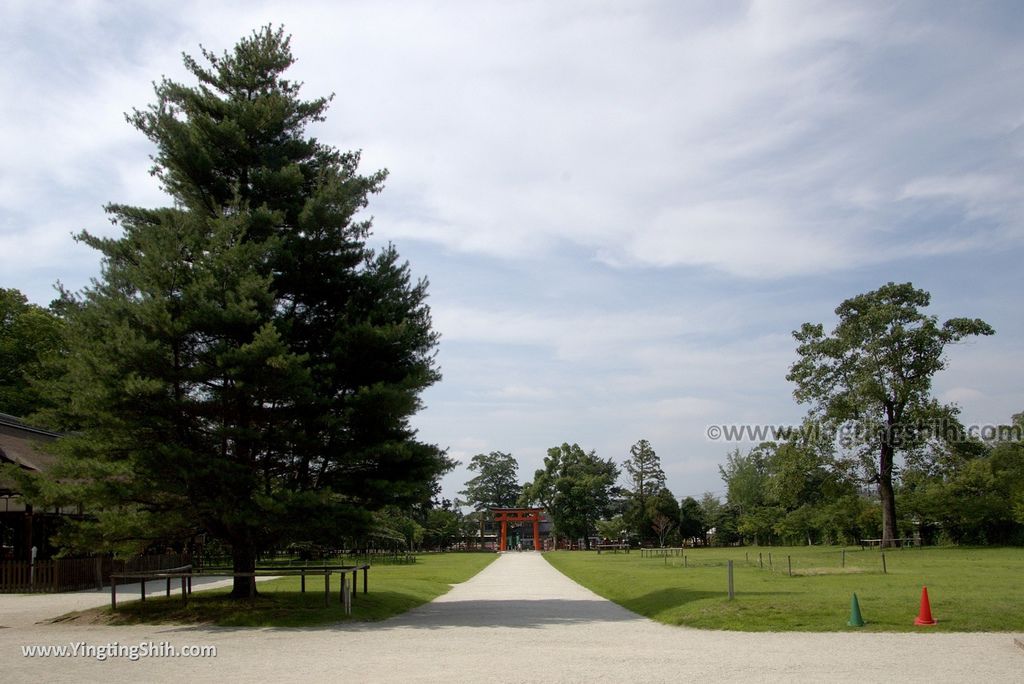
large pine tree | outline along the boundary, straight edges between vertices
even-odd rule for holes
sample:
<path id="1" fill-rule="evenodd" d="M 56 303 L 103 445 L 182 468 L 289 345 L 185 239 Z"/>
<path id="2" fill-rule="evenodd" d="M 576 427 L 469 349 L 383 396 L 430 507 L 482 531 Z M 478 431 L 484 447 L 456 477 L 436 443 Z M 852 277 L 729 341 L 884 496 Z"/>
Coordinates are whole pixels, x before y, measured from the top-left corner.
<path id="1" fill-rule="evenodd" d="M 231 545 L 236 573 L 252 570 L 258 550 L 291 539 L 334 541 L 359 532 L 371 509 L 427 501 L 438 476 L 452 465 L 439 448 L 417 441 L 408 419 L 421 407 L 420 392 L 439 379 L 425 281 L 414 282 L 392 246 L 376 252 L 365 246 L 371 225 L 356 216 L 383 184 L 385 171 L 360 176 L 358 152 L 341 152 L 306 135 L 307 126 L 324 118 L 329 99 L 300 100 L 298 84 L 283 78 L 294 58 L 283 30 L 266 27 L 222 55 L 202 50 L 203 63 L 185 55 L 185 65 L 198 83 L 189 87 L 166 79 L 156 85 L 156 103 L 127 117 L 157 146 L 153 171 L 173 201 L 171 208 L 107 207 L 123 236 L 106 240 L 85 232 L 78 238 L 102 253 L 104 270 L 69 313 L 70 352 L 62 381 L 53 390 L 53 420 L 75 433 L 61 442 L 60 482 L 42 483 L 48 498 L 80 501 L 95 515 L 67 537 L 76 546 L 111 546 L 203 531 Z M 255 592 L 255 582 L 239 577 L 233 594 L 246 597 Z"/>

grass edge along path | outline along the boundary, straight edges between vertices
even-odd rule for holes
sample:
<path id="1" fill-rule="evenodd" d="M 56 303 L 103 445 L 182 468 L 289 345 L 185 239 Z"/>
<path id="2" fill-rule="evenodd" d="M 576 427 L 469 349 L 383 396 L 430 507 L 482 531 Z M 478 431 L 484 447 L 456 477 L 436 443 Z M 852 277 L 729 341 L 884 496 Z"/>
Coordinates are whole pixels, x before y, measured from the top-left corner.
<path id="1" fill-rule="evenodd" d="M 884 632 L 945 631 L 959 632 L 988 631 L 1024 632 L 1024 582 L 1024 548 L 928 548 L 885 551 L 886 570 L 883 574 L 880 550 L 834 547 L 743 547 L 731 548 L 685 549 L 685 555 L 641 558 L 640 553 L 599 555 L 594 552 L 548 552 L 543 555 L 555 569 L 592 591 L 636 613 L 666 624 L 736 631 L 876 631 Z M 928 627 L 915 627 L 923 585 L 928 587 L 932 612 L 939 624 Z M 851 595 L 856 592 L 866 625 L 860 628 L 849 626 Z M 734 560 L 735 600 L 727 598 L 727 560 Z"/>
<path id="2" fill-rule="evenodd" d="M 306 593 L 300 593 L 300 577 L 292 576 L 259 582 L 259 596 L 254 600 L 232 600 L 227 597 L 229 588 L 192 593 L 186 606 L 177 594 L 168 597 L 150 597 L 145 601 L 126 602 L 113 611 L 108 606 L 62 616 L 56 621 L 102 623 L 114 625 L 151 624 L 195 624 L 236 627 L 303 627 L 355 621 L 359 622 L 384 620 L 428 602 L 449 591 L 453 585 L 467 581 L 496 559 L 498 554 L 478 553 L 433 553 L 418 555 L 416 564 L 371 566 L 369 573 L 369 593 L 362 594 L 360 573 L 359 593 L 352 600 L 352 615 L 346 617 L 339 600 L 340 587 L 338 574 L 332 575 L 330 605 L 324 607 L 323 575 L 306 576 Z"/>

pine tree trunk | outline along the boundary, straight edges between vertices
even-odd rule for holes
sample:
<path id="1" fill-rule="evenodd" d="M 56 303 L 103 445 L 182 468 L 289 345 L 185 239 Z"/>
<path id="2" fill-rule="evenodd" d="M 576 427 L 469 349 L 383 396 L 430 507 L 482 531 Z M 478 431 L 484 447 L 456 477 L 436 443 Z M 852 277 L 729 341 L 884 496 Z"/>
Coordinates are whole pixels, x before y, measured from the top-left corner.
<path id="1" fill-rule="evenodd" d="M 250 544 L 242 543 L 236 543 L 232 545 L 233 569 L 234 573 L 253 573 L 255 569 L 255 551 Z M 257 594 L 255 576 L 234 577 L 231 598 L 246 599 L 254 598 Z"/>
<path id="2" fill-rule="evenodd" d="M 894 541 L 897 537 L 896 528 L 896 514 L 894 488 L 892 483 L 893 457 L 894 451 L 892 445 L 883 443 L 881 448 L 879 476 L 879 493 L 882 512 L 882 535 L 881 548 L 889 547 L 894 545 Z"/>

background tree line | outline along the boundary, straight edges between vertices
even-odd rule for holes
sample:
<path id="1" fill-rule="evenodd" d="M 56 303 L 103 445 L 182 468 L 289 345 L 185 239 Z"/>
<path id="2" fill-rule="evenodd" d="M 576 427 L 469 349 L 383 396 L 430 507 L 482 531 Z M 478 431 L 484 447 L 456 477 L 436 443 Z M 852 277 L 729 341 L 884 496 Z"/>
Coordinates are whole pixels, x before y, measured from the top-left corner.
<path id="1" fill-rule="evenodd" d="M 876 290 L 850 298 L 836 308 L 838 323 L 828 335 L 821 324 L 806 323 L 794 333 L 798 357 L 786 378 L 795 384 L 794 398 L 811 406 L 804 428 L 782 443 L 765 442 L 744 453 L 737 449 L 729 453 L 719 471 L 726 486 L 725 502 L 707 492 L 699 501 L 691 497 L 678 501 L 668 489 L 658 455 L 646 440 L 637 441 L 623 465 L 627 483 L 617 486 L 618 465 L 566 444 L 549 450 L 545 465 L 523 489 L 520 501 L 547 507 L 557 534 L 579 539 L 596 534 L 610 540 L 634 540 L 644 543 L 850 543 L 863 538 L 881 539 L 883 547 L 908 537 L 921 537 L 925 542 L 1024 543 L 1024 459 L 1021 414 L 1001 440 L 985 442 L 969 438 L 958 419 L 958 407 L 942 404 L 931 395 L 932 379 L 946 367 L 945 348 L 968 338 L 995 334 L 993 328 L 979 319 L 955 318 L 942 322 L 925 312 L 931 295 L 908 284 L 889 283 Z M 853 439 L 837 442 L 836 435 L 854 435 Z"/>

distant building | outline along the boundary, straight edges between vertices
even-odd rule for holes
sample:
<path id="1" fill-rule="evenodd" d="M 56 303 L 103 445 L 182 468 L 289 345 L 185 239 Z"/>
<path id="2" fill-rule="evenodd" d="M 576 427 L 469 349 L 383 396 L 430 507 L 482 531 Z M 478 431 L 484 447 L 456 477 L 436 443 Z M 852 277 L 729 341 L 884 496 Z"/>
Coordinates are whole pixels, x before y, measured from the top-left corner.
<path id="1" fill-rule="evenodd" d="M 55 550 L 48 542 L 63 515 L 81 511 L 45 511 L 36 509 L 22 498 L 13 481 L 0 477 L 0 560 L 31 560 L 31 548 L 36 545 L 39 558 L 49 558 Z M 19 419 L 5 414 L 0 414 L 0 464 L 11 464 L 26 471 L 37 472 L 45 471 L 53 465 L 55 458 L 38 447 L 60 438 L 59 434 L 29 426 Z"/>

